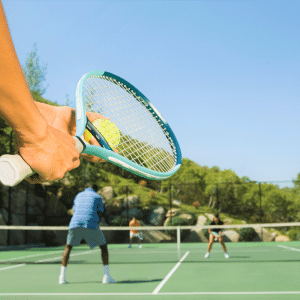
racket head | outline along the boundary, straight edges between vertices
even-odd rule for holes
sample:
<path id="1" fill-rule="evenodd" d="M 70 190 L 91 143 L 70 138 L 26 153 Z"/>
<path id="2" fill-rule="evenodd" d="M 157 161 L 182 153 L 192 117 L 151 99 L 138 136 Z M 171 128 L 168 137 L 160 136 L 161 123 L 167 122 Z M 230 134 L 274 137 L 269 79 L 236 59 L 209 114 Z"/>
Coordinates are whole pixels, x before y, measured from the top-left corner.
<path id="1" fill-rule="evenodd" d="M 82 136 L 86 128 L 87 119 L 86 113 L 97 113 L 102 115 L 107 118 L 117 126 L 122 134 L 121 140 L 115 152 L 110 149 L 87 144 L 84 153 L 99 157 L 117 165 L 133 173 L 146 178 L 160 180 L 170 177 L 179 169 L 182 160 L 181 151 L 177 140 L 172 130 L 169 125 L 151 102 L 136 88 L 127 81 L 111 73 L 103 71 L 94 71 L 84 75 L 80 80 L 77 86 L 76 93 L 76 118 L 77 122 L 76 135 Z"/>

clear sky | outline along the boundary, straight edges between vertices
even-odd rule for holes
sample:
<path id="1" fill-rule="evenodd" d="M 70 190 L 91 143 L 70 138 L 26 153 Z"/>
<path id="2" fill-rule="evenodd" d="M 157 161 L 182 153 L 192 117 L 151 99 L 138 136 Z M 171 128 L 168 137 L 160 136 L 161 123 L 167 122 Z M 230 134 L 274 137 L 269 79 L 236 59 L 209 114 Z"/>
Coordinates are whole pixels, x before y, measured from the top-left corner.
<path id="1" fill-rule="evenodd" d="M 2 0 L 19 60 L 23 66 L 28 55 L 36 42 L 41 63 L 48 64 L 45 98 L 64 105 L 66 93 L 73 99 L 77 82 L 85 73 L 95 70 L 105 70 L 124 78 L 141 90 L 158 109 L 169 123 L 176 135 L 181 146 L 183 157 L 188 158 L 203 166 L 218 166 L 221 170 L 231 169 L 240 177 L 245 176 L 258 181 L 294 180 L 300 171 L 300 136 L 299 132 L 300 96 L 300 1 L 277 0 L 235 1 L 167 1 L 151 0 L 146 1 L 38 0 Z"/>

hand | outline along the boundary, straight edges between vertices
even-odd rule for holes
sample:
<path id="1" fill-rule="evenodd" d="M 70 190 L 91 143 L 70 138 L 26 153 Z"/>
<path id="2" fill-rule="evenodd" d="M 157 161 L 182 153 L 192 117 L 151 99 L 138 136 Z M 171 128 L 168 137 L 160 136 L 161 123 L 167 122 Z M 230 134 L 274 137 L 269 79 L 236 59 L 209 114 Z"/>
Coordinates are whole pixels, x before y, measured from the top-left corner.
<path id="1" fill-rule="evenodd" d="M 28 139 L 27 136 L 21 136 L 16 134 L 16 142 L 19 152 L 22 157 L 31 167 L 36 173 L 38 173 L 27 179 L 31 183 L 38 183 L 57 180 L 63 178 L 65 173 L 79 166 L 80 162 L 79 157 L 79 153 L 75 146 L 75 141 L 73 137 L 53 127 L 48 124 L 46 134 L 43 139 Z"/>
<path id="2" fill-rule="evenodd" d="M 57 129 L 64 133 L 65 133 L 71 136 L 75 136 L 76 132 L 76 117 L 75 110 L 69 107 L 65 106 L 61 107 L 57 106 L 54 106 L 38 102 L 35 102 L 40 112 L 46 120 L 48 124 L 52 127 Z M 90 161 L 95 163 L 100 162 L 104 162 L 106 161 L 93 155 L 82 154 L 82 156 Z M 91 122 L 97 119 L 101 118 L 106 119 L 105 117 L 97 113 L 88 113 L 88 117 Z M 92 137 L 89 144 L 93 145 L 100 146 L 94 137 Z"/>

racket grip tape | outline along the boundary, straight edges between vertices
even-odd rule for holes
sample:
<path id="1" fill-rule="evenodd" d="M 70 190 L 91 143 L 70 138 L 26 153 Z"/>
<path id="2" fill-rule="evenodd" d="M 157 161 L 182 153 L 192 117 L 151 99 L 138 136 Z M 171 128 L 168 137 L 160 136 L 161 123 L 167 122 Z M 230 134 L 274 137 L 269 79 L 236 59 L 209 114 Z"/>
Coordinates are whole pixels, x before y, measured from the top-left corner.
<path id="1" fill-rule="evenodd" d="M 0 157 L 0 180 L 3 185 L 8 186 L 15 186 L 23 180 L 37 173 L 25 162 L 21 156 L 17 154 L 11 155 L 5 154 Z M 81 138 L 77 137 L 74 137 L 76 147 L 80 154 L 85 149 L 85 145 Z"/>

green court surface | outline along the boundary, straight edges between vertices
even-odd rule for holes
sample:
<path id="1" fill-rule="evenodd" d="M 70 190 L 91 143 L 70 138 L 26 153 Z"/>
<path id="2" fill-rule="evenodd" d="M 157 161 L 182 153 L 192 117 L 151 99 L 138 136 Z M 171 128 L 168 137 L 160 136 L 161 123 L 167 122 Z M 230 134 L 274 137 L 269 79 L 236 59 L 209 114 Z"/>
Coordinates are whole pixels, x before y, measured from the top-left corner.
<path id="1" fill-rule="evenodd" d="M 34 248 L 23 250 L 0 251 L 0 299 L 133 299 L 201 299 L 216 300 L 253 299 L 257 300 L 300 299 L 299 269 L 300 265 L 300 242 L 276 243 L 226 243 L 230 259 L 225 259 L 220 244 L 215 244 L 208 259 L 203 258 L 208 244 L 203 243 L 195 244 L 181 244 L 180 255 L 180 261 L 178 261 L 178 253 L 176 244 L 145 244 L 140 250 L 136 244 L 130 249 L 125 245 L 109 245 L 110 263 L 110 273 L 117 283 L 106 285 L 102 284 L 103 270 L 99 248 L 91 250 L 85 245 L 76 248 L 72 251 L 67 272 L 68 284 L 59 285 L 58 281 L 63 247 L 45 248 Z"/>

